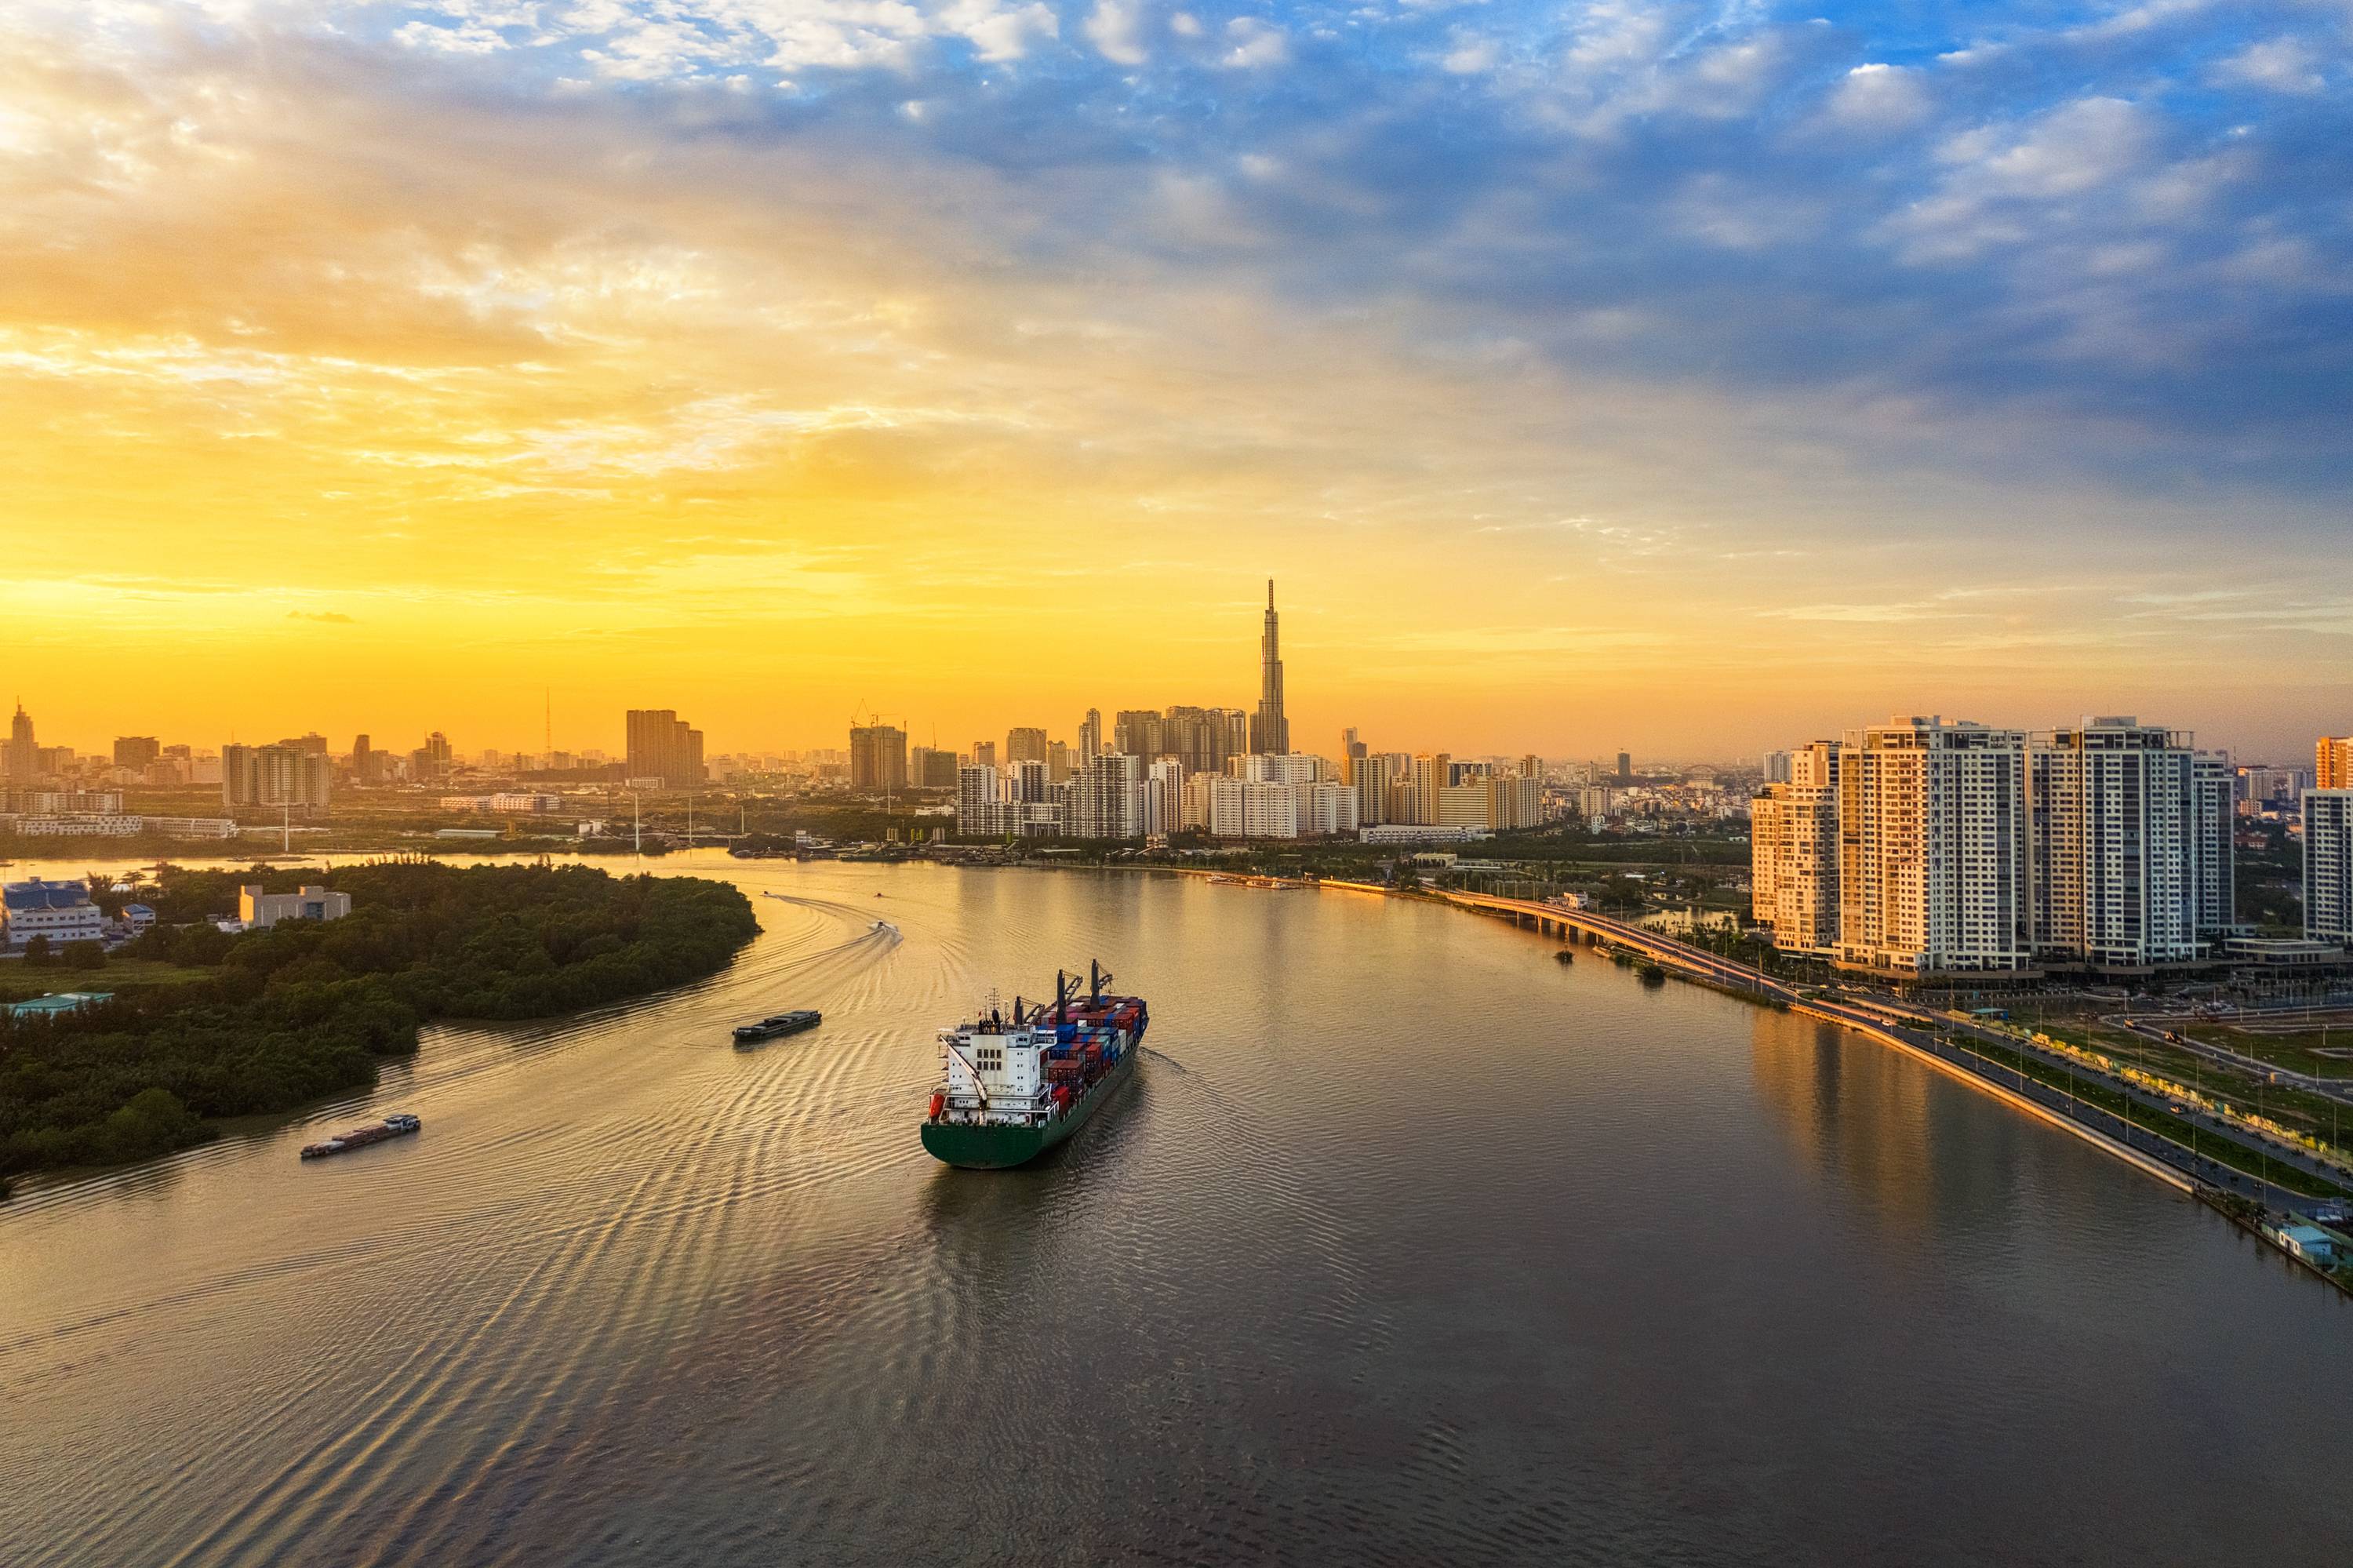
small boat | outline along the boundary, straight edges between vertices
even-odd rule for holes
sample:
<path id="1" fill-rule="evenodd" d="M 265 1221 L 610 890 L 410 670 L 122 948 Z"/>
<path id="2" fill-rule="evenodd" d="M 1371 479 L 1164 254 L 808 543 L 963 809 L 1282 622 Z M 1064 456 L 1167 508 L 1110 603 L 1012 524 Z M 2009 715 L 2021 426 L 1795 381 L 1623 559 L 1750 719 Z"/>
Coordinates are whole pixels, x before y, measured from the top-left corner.
<path id="1" fill-rule="evenodd" d="M 821 1013 L 812 1010 L 800 1010 L 770 1016 L 752 1023 L 736 1027 L 733 1032 L 733 1040 L 739 1047 L 815 1028 L 821 1021 Z"/>

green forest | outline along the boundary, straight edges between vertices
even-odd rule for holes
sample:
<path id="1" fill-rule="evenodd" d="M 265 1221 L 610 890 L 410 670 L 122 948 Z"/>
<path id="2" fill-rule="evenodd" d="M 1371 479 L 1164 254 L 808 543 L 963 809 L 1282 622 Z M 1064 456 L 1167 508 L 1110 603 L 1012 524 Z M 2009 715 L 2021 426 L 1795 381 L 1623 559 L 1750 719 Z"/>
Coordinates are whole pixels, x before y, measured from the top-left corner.
<path id="1" fill-rule="evenodd" d="M 209 1118 L 281 1111 L 323 1096 L 371 1086 L 381 1058 L 412 1053 L 428 1019 L 522 1020 L 627 1000 L 720 971 L 758 930 L 750 903 L 733 886 L 697 878 L 614 875 L 584 866 L 452 866 L 432 862 L 400 862 L 317 870 L 167 871 L 140 896 L 157 911 L 157 925 L 121 955 L 195 968 L 201 979 L 125 992 L 108 1001 L 55 1017 L 0 1017 L 0 1180 L 12 1171 L 144 1159 L 209 1137 Z M 274 893 L 320 879 L 353 898 L 352 915 L 332 922 L 287 922 L 267 930 L 225 935 L 209 921 L 236 912 L 237 886 L 259 883 Z M 77 985 L 103 990 L 103 970 L 72 978 Z"/>

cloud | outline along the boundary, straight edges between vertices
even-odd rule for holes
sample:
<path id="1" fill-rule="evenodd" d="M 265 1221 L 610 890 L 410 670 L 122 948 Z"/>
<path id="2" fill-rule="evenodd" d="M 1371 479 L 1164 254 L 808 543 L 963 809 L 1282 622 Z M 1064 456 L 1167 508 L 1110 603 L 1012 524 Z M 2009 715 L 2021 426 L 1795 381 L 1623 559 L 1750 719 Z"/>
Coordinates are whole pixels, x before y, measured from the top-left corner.
<path id="1" fill-rule="evenodd" d="M 1901 130 L 1918 123 L 1929 115 L 1932 106 L 1919 69 L 1871 61 L 1851 69 L 1831 96 L 1828 110 L 1831 119 L 1845 128 L 1881 132 Z"/>
<path id="2" fill-rule="evenodd" d="M 1458 27 L 1450 37 L 1448 48 L 1440 60 L 1442 69 L 1451 75 L 1478 75 L 1493 70 L 1501 56 L 1495 41 Z"/>
<path id="3" fill-rule="evenodd" d="M 1290 59 L 1288 35 L 1282 29 L 1255 18 L 1239 16 L 1227 23 L 1226 37 L 1230 47 L 1219 62 L 1231 69 L 1257 69 L 1283 64 Z"/>
<path id="4" fill-rule="evenodd" d="M 1105 0 L 1066 12 L 1006 0 L 736 0 L 387 8 L 249 3 L 197 35 L 21 21 L 0 73 L 0 393 L 26 414 L 0 434 L 13 515 L 64 525 L 98 509 L 158 572 L 202 567 L 192 542 L 229 534 L 342 594 L 352 572 L 387 581 L 422 554 L 453 584 L 487 550 L 561 588 L 652 530 L 730 534 L 679 556 L 723 562 L 865 540 L 908 562 L 913 597 L 975 572 L 1010 581 L 1061 565 L 1078 531 L 1208 564 L 1289 542 L 1373 599 L 1475 547 L 1505 587 L 1687 570 L 1710 609 L 1820 599 L 1803 565 L 1835 558 L 1859 574 L 1822 624 L 1854 627 L 1901 592 L 1897 545 L 1963 584 L 2028 546 L 2241 572 L 2259 599 L 2303 561 L 2339 567 L 2353 445 L 2340 411 L 2353 371 L 2353 250 L 2337 149 L 2353 137 L 2353 106 L 2290 86 L 2333 57 L 2258 52 L 2254 40 L 2319 37 L 2309 13 L 2270 5 L 2171 9 L 2093 40 L 2013 2 L 1950 21 L 1794 23 L 1761 7 L 1604 0 L 1561 14 L 1427 6 L 1198 16 Z M 1594 593 L 1594 616 L 1684 613 L 1639 593 Z M 1502 623 L 1543 627 L 1554 611 L 1523 604 Z"/>
<path id="5" fill-rule="evenodd" d="M 2211 79 L 2221 84 L 2252 86 L 2289 94 L 2317 93 L 2327 85 L 2315 53 L 2304 40 L 2284 37 L 2255 42 L 2217 65 Z"/>
<path id="6" fill-rule="evenodd" d="M 1084 33 L 1105 58 L 1124 65 L 1145 65 L 1149 56 L 1141 40 L 1143 12 L 1141 0 L 1099 0 L 1084 24 Z"/>

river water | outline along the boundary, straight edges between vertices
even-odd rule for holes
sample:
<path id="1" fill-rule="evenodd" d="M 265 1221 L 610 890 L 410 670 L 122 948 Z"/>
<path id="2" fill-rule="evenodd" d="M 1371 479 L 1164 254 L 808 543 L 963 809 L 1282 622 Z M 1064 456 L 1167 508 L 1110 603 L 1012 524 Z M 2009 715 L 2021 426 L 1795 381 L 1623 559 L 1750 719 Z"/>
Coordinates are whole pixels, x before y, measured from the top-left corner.
<path id="1" fill-rule="evenodd" d="M 36 1565 L 1061 1563 L 2137 1563 L 2321 1559 L 2344 1545 L 2346 1303 L 2180 1196 L 1880 1046 L 1680 984 L 1654 991 L 1593 958 L 1564 968 L 1535 936 L 1457 911 L 1368 897 L 1085 873 L 747 863 L 659 862 L 732 878 L 753 895 L 765 932 L 728 974 L 683 992 L 559 1024 L 434 1029 L 375 1094 L 129 1171 L 31 1185 L 0 1211 L 0 1563 Z M 1036 994 L 1093 955 L 1152 1003 L 1148 1052 L 1121 1101 L 1039 1167 L 1005 1174 L 949 1171 L 922 1154 L 914 1131 L 937 1064 L 934 1031 L 991 989 Z M 423 1135 L 311 1166 L 300 1143 L 393 1107 L 422 1114 Z M 733 1022 L 796 1005 L 824 1010 L 820 1031 L 737 1053 Z"/>

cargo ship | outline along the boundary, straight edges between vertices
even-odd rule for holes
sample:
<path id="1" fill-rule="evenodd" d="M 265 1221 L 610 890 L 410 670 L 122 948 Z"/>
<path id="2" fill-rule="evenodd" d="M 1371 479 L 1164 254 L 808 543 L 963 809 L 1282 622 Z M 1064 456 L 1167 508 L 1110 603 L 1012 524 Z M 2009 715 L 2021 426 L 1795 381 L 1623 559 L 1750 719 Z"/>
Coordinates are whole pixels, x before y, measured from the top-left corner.
<path id="1" fill-rule="evenodd" d="M 802 1010 L 773 1015 L 752 1023 L 737 1026 L 733 1032 L 733 1040 L 739 1047 L 814 1028 L 823 1020 L 817 1011 Z"/>
<path id="2" fill-rule="evenodd" d="M 950 1165 L 966 1169 L 1006 1169 L 1024 1164 L 1071 1138 L 1131 1076 L 1149 1015 L 1143 999 L 1107 993 L 1113 977 L 1092 961 L 1082 997 L 1080 977 L 1058 972 L 1055 1002 L 1029 1004 L 1017 996 L 1009 1015 L 993 1005 L 967 1022 L 940 1031 L 943 1074 L 920 1131 L 925 1150 Z"/>
<path id="3" fill-rule="evenodd" d="M 409 1113 L 392 1113 L 378 1122 L 341 1133 L 326 1139 L 303 1146 L 299 1156 L 304 1160 L 323 1158 L 420 1131 L 421 1118 Z"/>

